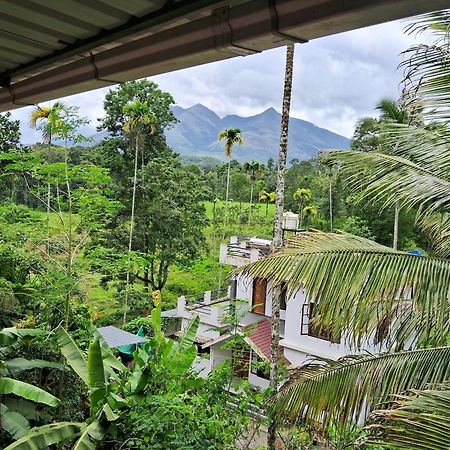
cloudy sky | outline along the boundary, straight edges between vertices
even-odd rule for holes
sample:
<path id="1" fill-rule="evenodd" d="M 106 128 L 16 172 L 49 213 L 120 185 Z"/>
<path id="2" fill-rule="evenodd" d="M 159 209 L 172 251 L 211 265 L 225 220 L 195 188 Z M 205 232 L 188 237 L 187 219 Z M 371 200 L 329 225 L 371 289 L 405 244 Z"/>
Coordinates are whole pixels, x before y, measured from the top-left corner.
<path id="1" fill-rule="evenodd" d="M 423 38 L 403 34 L 407 21 L 389 23 L 315 40 L 308 43 L 296 45 L 292 107 L 292 116 L 304 119 L 348 137 L 352 135 L 355 123 L 361 116 L 376 115 L 375 105 L 383 97 L 398 97 L 402 71 L 396 68 L 402 59 L 400 53 Z M 153 77 L 151 79 L 159 84 L 161 88 L 171 93 L 177 104 L 185 108 L 200 102 L 221 116 L 232 114 L 247 116 L 261 112 L 272 106 L 280 112 L 283 84 L 285 49 L 281 48 L 246 57 L 239 57 Z M 64 99 L 67 104 L 80 106 L 81 113 L 91 119 L 91 129 L 84 132 L 94 133 L 98 118 L 103 115 L 103 98 L 108 89 L 98 90 L 71 96 Z M 22 124 L 23 142 L 30 143 L 39 140 L 39 135 L 27 126 L 30 107 L 13 111 L 13 116 L 20 119 Z"/>

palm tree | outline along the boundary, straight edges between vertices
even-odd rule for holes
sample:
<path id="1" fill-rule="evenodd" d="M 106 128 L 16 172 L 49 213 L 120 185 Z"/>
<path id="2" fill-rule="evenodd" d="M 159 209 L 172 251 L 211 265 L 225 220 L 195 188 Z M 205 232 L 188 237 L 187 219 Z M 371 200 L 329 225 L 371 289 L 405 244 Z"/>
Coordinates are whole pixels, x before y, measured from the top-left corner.
<path id="1" fill-rule="evenodd" d="M 275 202 L 276 196 L 275 192 L 268 192 L 265 190 L 261 190 L 259 194 L 259 200 L 265 203 L 265 216 L 267 219 L 268 213 L 268 209 L 269 203 L 271 203 Z"/>
<path id="2" fill-rule="evenodd" d="M 38 105 L 32 110 L 30 118 L 30 127 L 41 131 L 43 137 L 49 146 L 51 146 L 53 137 L 57 134 L 59 129 L 62 124 L 62 117 L 67 110 L 67 108 L 65 104 L 57 100 L 52 106 L 43 107 Z"/>
<path id="3" fill-rule="evenodd" d="M 124 114 L 127 119 L 123 126 L 124 132 L 128 134 L 134 146 L 134 163 L 133 184 L 130 229 L 128 243 L 128 258 L 129 258 L 127 270 L 125 300 L 123 321 L 126 322 L 128 303 L 128 296 L 130 280 L 130 262 L 135 221 L 135 208 L 137 185 L 137 180 L 139 151 L 143 152 L 143 140 L 145 134 L 153 134 L 155 130 L 156 117 L 151 111 L 147 101 L 142 102 L 136 99 L 134 102 L 126 104 L 123 109 Z"/>
<path id="4" fill-rule="evenodd" d="M 305 205 L 311 198 L 312 194 L 310 189 L 302 188 L 297 188 L 293 195 L 294 200 L 297 200 L 299 203 L 300 222 L 299 226 L 300 230 L 302 228 L 303 220 L 303 210 Z"/>
<path id="5" fill-rule="evenodd" d="M 251 185 L 250 196 L 250 204 L 249 211 L 248 226 L 251 222 L 251 214 L 252 210 L 253 196 L 254 186 L 256 182 L 261 176 L 263 169 L 263 165 L 256 161 L 251 162 L 246 162 L 243 167 L 245 171 L 249 177 Z"/>
<path id="6" fill-rule="evenodd" d="M 387 98 L 380 101 L 376 108 L 381 112 L 380 119 L 382 121 L 392 121 L 399 124 L 406 124 L 411 123 L 412 117 L 408 110 L 402 105 L 397 101 Z M 395 206 L 394 218 L 393 241 L 393 248 L 397 250 L 398 246 L 399 220 L 400 210 L 400 205 L 399 201 L 396 201 Z"/>
<path id="7" fill-rule="evenodd" d="M 32 110 L 30 118 L 30 127 L 41 131 L 43 139 L 47 143 L 49 152 L 51 149 L 53 137 L 58 133 L 63 123 L 63 117 L 66 112 L 67 114 L 67 107 L 62 102 L 58 101 L 51 106 L 42 107 L 38 105 Z M 50 237 L 50 220 L 51 198 L 51 187 L 50 183 L 47 183 L 47 215 L 46 219 L 47 233 L 47 246 L 46 244 L 47 253 L 49 253 Z"/>
<path id="8" fill-rule="evenodd" d="M 313 205 L 308 205 L 304 207 L 302 211 L 302 218 L 303 216 L 305 220 L 310 220 L 316 217 L 318 213 L 318 209 L 317 206 Z"/>
<path id="9" fill-rule="evenodd" d="M 425 105 L 422 114 L 426 119 L 439 121 L 437 125 L 382 123 L 382 140 L 390 152 L 332 151 L 322 155 L 327 161 L 337 164 L 353 195 L 365 202 L 380 202 L 387 207 L 399 200 L 403 208 L 417 208 L 417 221 L 431 232 L 434 246 L 433 257 L 413 255 L 382 246 L 372 241 L 342 233 L 305 232 L 285 248 L 240 270 L 244 274 L 272 279 L 273 287 L 287 282 L 288 297 L 302 287 L 315 304 L 316 325 L 327 329 L 335 336 L 345 333 L 347 341 L 357 349 L 369 339 L 386 349 L 386 353 L 350 356 L 331 363 L 311 363 L 299 369 L 273 399 L 274 412 L 284 418 L 313 420 L 325 426 L 333 420 L 362 420 L 383 401 L 389 409 L 378 413 L 378 422 L 368 429 L 371 441 L 386 437 L 386 443 L 403 449 L 448 448 L 450 433 L 445 420 L 438 417 L 448 417 L 450 366 L 450 348 L 447 343 L 450 330 L 450 212 L 450 134 L 448 126 L 450 98 L 448 59 L 450 55 L 449 34 L 450 13 L 446 11 L 422 16 L 411 31 L 432 30 L 437 38 L 435 45 L 420 45 L 410 50 L 409 69 L 406 79 L 412 81 L 413 107 L 419 104 Z M 410 395 L 395 403 L 396 395 L 410 390 Z M 431 385 L 435 391 L 426 391 Z"/>
<path id="10" fill-rule="evenodd" d="M 282 105 L 281 125 L 276 188 L 275 202 L 276 201 L 274 224 L 273 249 L 279 248 L 282 244 L 282 220 L 284 205 L 285 171 L 287 154 L 290 108 L 293 76 L 294 60 L 294 53 L 295 47 L 293 43 L 286 47 L 286 56 L 284 85 Z M 279 369 L 279 355 L 281 288 L 276 288 L 273 293 L 272 304 L 271 345 L 270 386 L 274 392 L 278 388 Z M 275 450 L 276 440 L 276 424 L 274 420 L 270 419 L 268 429 L 268 435 L 267 442 L 268 450 Z"/>
<path id="11" fill-rule="evenodd" d="M 228 159 L 227 179 L 226 188 L 226 197 L 225 201 L 228 205 L 229 195 L 230 173 L 232 153 L 234 145 L 241 145 L 244 143 L 241 130 L 237 128 L 228 128 L 230 129 L 225 129 L 220 132 L 218 138 L 219 140 L 223 140 L 225 143 L 225 155 Z"/>

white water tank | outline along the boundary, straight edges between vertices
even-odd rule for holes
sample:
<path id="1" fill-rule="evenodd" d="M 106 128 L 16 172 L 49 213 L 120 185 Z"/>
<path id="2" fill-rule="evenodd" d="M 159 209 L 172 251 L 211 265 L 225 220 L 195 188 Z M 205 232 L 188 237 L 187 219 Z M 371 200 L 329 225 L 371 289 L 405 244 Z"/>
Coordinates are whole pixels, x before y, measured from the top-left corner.
<path id="1" fill-rule="evenodd" d="M 293 213 L 289 211 L 283 213 L 282 226 L 283 229 L 292 230 L 298 230 L 299 220 L 298 214 Z"/>

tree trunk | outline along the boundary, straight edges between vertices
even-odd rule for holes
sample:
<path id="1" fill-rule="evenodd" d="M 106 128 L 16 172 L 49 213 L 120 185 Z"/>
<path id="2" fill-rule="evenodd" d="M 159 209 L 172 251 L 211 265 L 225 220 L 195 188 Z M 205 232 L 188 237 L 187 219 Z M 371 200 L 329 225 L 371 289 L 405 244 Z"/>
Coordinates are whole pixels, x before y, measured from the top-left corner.
<path id="1" fill-rule="evenodd" d="M 398 244 L 399 224 L 400 205 L 400 201 L 396 201 L 395 206 L 394 224 L 393 237 L 393 249 L 396 250 L 398 249 Z"/>
<path id="2" fill-rule="evenodd" d="M 254 187 L 252 182 L 251 186 L 250 199 L 249 213 L 248 224 L 250 227 L 251 221 L 252 206 L 253 198 L 253 191 Z"/>
<path id="3" fill-rule="evenodd" d="M 139 150 L 139 140 L 138 135 L 135 138 L 135 153 L 134 166 L 133 189 L 132 197 L 131 214 L 131 218 L 129 239 L 128 248 L 128 265 L 126 277 L 126 285 L 125 300 L 123 322 L 126 323 L 128 304 L 128 298 L 130 278 L 130 270 L 129 266 L 131 255 L 133 234 L 134 228 L 135 204 L 137 185 L 138 154 Z"/>
<path id="4" fill-rule="evenodd" d="M 229 159 L 227 173 L 226 193 L 226 203 L 228 203 L 229 198 L 229 194 L 230 176 L 231 158 L 231 156 Z"/>
<path id="5" fill-rule="evenodd" d="M 292 85 L 294 54 L 294 44 L 289 44 L 287 48 L 283 99 L 281 125 L 277 178 L 276 193 L 276 208 L 274 222 L 274 227 L 273 250 L 282 246 L 282 219 L 284 204 L 284 191 L 285 181 L 284 177 L 287 157 L 288 133 Z M 279 367 L 280 314 L 280 303 L 281 291 L 280 287 L 275 287 L 273 291 L 272 308 L 271 337 L 270 387 L 272 392 L 276 392 L 278 387 Z M 274 419 L 269 416 L 269 421 L 267 443 L 268 450 L 275 450 L 276 440 L 276 424 Z"/>
<path id="6" fill-rule="evenodd" d="M 332 175 L 330 170 L 329 179 L 329 201 L 330 219 L 330 231 L 333 232 L 333 211 L 332 192 Z"/>

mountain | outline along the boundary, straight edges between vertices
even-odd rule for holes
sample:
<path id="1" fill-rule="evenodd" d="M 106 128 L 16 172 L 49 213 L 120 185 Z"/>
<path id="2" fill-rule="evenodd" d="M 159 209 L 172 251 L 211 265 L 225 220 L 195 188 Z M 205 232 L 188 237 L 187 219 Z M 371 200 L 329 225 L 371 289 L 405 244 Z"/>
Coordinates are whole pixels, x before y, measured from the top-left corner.
<path id="1" fill-rule="evenodd" d="M 220 118 L 217 114 L 201 104 L 197 104 L 189 108 L 174 106 L 172 110 L 179 121 L 174 127 L 166 132 L 168 143 L 179 155 L 208 156 L 224 159 L 223 148 L 223 142 L 217 142 L 217 136 L 222 129 L 233 127 L 241 129 L 244 139 L 244 145 L 234 147 L 233 158 L 241 162 L 255 160 L 266 162 L 269 157 L 277 159 L 278 153 L 281 115 L 272 107 L 259 114 L 248 117 L 243 117 L 236 115 L 230 115 Z M 290 121 L 289 134 L 288 159 L 306 160 L 316 155 L 318 150 L 331 148 L 336 149 L 348 149 L 350 142 L 347 138 L 303 120 L 291 117 Z"/>

